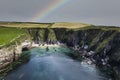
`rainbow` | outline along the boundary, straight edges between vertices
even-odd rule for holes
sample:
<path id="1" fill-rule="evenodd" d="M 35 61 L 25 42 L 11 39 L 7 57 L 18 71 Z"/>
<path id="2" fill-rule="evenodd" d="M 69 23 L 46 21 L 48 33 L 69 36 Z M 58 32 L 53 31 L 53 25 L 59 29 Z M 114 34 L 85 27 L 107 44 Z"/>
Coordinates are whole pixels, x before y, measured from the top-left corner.
<path id="1" fill-rule="evenodd" d="M 71 0 L 56 0 L 56 1 L 49 5 L 45 8 L 42 8 L 44 9 L 37 12 L 36 13 L 32 18 L 33 19 L 29 20 L 33 22 L 40 21 L 47 16 L 53 12 L 57 9 L 64 5 L 65 4 L 69 1 Z"/>

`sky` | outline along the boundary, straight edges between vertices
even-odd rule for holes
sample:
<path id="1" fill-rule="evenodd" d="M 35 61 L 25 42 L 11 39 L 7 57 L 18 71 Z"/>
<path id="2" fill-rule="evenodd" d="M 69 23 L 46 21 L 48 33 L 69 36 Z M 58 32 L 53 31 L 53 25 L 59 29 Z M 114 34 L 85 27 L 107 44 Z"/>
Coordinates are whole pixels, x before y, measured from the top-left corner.
<path id="1" fill-rule="evenodd" d="M 58 3 L 56 2 L 60 1 L 58 2 L 67 1 L 65 0 L 0 0 L 0 21 L 9 21 L 28 22 L 79 22 L 92 24 L 97 25 L 101 25 L 120 26 L 120 0 L 69 0 L 65 3 L 59 6 L 60 7 L 56 7 L 57 5 Z M 51 5 L 52 5 L 54 9 L 52 11 L 48 9 Z M 41 15 L 42 11 L 44 15 L 44 17 L 37 16 L 35 15 Z M 48 10 L 47 9 L 49 10 L 45 13 L 44 14 L 44 10 Z M 54 6 L 55 4 L 56 6 Z M 36 16 L 36 19 L 35 17 Z"/>

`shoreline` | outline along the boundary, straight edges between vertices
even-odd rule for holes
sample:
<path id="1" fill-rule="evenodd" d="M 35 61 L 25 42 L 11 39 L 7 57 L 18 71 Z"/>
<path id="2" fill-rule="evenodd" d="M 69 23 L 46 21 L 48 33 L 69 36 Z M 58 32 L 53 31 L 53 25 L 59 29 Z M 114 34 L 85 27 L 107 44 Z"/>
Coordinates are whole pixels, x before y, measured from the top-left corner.
<path id="1" fill-rule="evenodd" d="M 65 44 L 61 43 L 57 44 L 31 44 L 31 47 L 34 48 L 36 47 L 41 48 L 51 47 L 55 47 L 66 46 Z"/>

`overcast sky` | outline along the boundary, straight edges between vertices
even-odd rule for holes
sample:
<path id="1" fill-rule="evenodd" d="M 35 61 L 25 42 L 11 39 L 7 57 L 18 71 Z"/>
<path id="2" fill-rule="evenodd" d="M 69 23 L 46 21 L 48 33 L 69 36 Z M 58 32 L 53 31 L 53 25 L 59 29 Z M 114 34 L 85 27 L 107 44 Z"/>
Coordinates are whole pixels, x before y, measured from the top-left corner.
<path id="1" fill-rule="evenodd" d="M 46 16 L 40 21 L 38 19 L 38 22 L 82 22 L 87 23 L 101 25 L 113 25 L 120 26 L 120 0 L 70 0 L 70 1 L 58 8 L 51 13 L 47 16 Z M 0 21 L 29 21 L 38 11 L 42 11 L 43 9 L 58 0 L 0 0 Z"/>

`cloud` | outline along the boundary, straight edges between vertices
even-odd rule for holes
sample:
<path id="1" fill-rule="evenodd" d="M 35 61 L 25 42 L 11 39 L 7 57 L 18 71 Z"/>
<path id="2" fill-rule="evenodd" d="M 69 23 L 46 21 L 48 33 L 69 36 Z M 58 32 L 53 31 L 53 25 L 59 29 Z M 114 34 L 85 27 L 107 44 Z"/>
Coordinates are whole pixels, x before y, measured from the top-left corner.
<path id="1" fill-rule="evenodd" d="M 46 16 L 45 17 L 41 22 L 50 22 L 69 21 L 84 22 L 93 24 L 114 25 L 119 25 L 120 27 L 120 22 L 119 24 L 120 18 L 119 16 L 120 12 L 120 4 L 119 6 L 120 0 L 70 0 L 69 2 L 64 5 L 60 7 L 52 13 Z M 57 0 L 0 0 L 0 20 L 15 21 L 27 21 L 31 18 L 39 11 L 41 11 L 51 4 Z"/>

